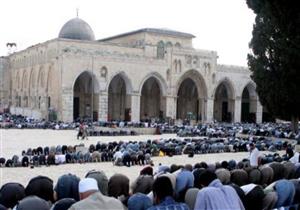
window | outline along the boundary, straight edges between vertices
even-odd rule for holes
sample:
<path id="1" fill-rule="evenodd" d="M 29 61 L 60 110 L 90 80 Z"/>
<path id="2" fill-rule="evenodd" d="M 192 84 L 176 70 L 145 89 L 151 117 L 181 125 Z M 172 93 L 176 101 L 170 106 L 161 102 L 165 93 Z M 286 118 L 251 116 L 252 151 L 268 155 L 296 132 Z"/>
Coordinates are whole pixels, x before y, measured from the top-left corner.
<path id="1" fill-rule="evenodd" d="M 177 42 L 176 41 L 175 47 L 177 48 L 181 48 L 181 44 Z"/>
<path id="2" fill-rule="evenodd" d="M 158 42 L 157 47 L 157 58 L 160 59 L 164 59 L 165 51 L 165 47 L 163 41 L 159 41 L 161 42 Z"/>

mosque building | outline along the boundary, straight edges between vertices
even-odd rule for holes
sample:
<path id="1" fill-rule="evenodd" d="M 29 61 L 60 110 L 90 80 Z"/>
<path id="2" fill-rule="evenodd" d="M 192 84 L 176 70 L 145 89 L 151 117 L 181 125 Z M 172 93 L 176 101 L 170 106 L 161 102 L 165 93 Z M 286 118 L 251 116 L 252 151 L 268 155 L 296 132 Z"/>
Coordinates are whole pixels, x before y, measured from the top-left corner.
<path id="1" fill-rule="evenodd" d="M 205 122 L 217 121 L 236 122 L 262 122 L 263 109 L 255 91 L 255 84 L 250 77 L 251 73 L 247 68 L 228 65 L 218 65 L 217 60 L 217 52 L 208 50 L 201 50 L 193 48 L 192 41 L 195 36 L 191 34 L 171 30 L 151 28 L 146 28 L 98 40 L 96 39 L 92 29 L 84 20 L 77 17 L 65 23 L 61 29 L 57 38 L 40 43 L 18 52 L 0 58 L 0 98 L 2 106 L 8 107 L 11 113 L 23 115 L 39 119 L 49 119 L 56 118 L 63 121 L 72 121 L 79 118 L 91 117 L 95 120 L 117 120 L 136 121 L 160 119 L 182 120 L 187 119 Z"/>

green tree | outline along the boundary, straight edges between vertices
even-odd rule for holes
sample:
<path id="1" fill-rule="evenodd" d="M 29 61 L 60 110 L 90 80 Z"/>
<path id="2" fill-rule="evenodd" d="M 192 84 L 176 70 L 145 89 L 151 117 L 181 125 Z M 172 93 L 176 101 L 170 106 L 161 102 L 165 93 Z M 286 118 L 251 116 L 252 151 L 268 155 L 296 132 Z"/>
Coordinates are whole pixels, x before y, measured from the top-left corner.
<path id="1" fill-rule="evenodd" d="M 300 5 L 299 0 L 246 0 L 248 6 L 256 14 L 255 23 L 253 27 L 252 39 L 249 45 L 252 51 L 248 56 L 248 64 L 250 69 L 253 73 L 252 78 L 257 85 L 257 92 L 260 98 L 261 103 L 277 118 L 292 121 L 292 127 L 294 131 L 298 125 L 300 114 Z"/>

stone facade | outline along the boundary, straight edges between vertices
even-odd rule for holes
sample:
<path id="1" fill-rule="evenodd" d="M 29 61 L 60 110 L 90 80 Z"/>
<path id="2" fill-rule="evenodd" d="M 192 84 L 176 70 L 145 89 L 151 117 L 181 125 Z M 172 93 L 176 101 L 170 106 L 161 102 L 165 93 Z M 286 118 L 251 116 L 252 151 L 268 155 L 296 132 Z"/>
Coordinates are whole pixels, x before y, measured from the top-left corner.
<path id="1" fill-rule="evenodd" d="M 22 114 L 38 118 L 49 118 L 49 113 L 55 113 L 58 120 L 71 121 L 76 118 L 91 117 L 98 120 L 126 120 L 137 121 L 149 119 L 167 118 L 172 119 L 191 119 L 206 122 L 214 120 L 223 121 L 253 121 L 262 122 L 262 109 L 255 91 L 255 85 L 250 76 L 250 71 L 244 67 L 217 65 L 217 53 L 213 51 L 194 49 L 192 45 L 193 35 L 174 31 L 157 29 L 142 29 L 135 31 L 100 40 L 84 40 L 68 39 L 60 37 L 31 47 L 6 57 L 8 64 L 1 71 L 9 73 L 11 86 L 4 89 L 11 94 L 5 96 L 6 103 L 11 100 L 10 111 L 16 114 Z"/>
<path id="2" fill-rule="evenodd" d="M 8 69 L 9 69 L 9 63 L 7 57 L 0 57 L 0 109 L 1 111 L 4 109 L 9 107 L 10 99 L 10 77 Z"/>

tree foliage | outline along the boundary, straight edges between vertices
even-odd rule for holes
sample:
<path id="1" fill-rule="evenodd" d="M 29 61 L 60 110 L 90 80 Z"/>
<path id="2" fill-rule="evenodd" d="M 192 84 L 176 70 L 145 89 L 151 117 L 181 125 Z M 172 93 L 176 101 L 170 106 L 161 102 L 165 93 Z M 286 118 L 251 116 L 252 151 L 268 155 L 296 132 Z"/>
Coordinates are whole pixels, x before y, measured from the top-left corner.
<path id="1" fill-rule="evenodd" d="M 252 34 L 253 36 L 250 45 L 252 53 L 248 55 L 248 64 L 250 69 L 253 73 L 252 78 L 257 85 L 257 92 L 260 98 L 261 103 L 277 118 L 287 120 L 299 119 L 300 115 L 300 5 L 299 0 L 246 0 L 248 7 L 252 9 L 256 16 Z"/>

